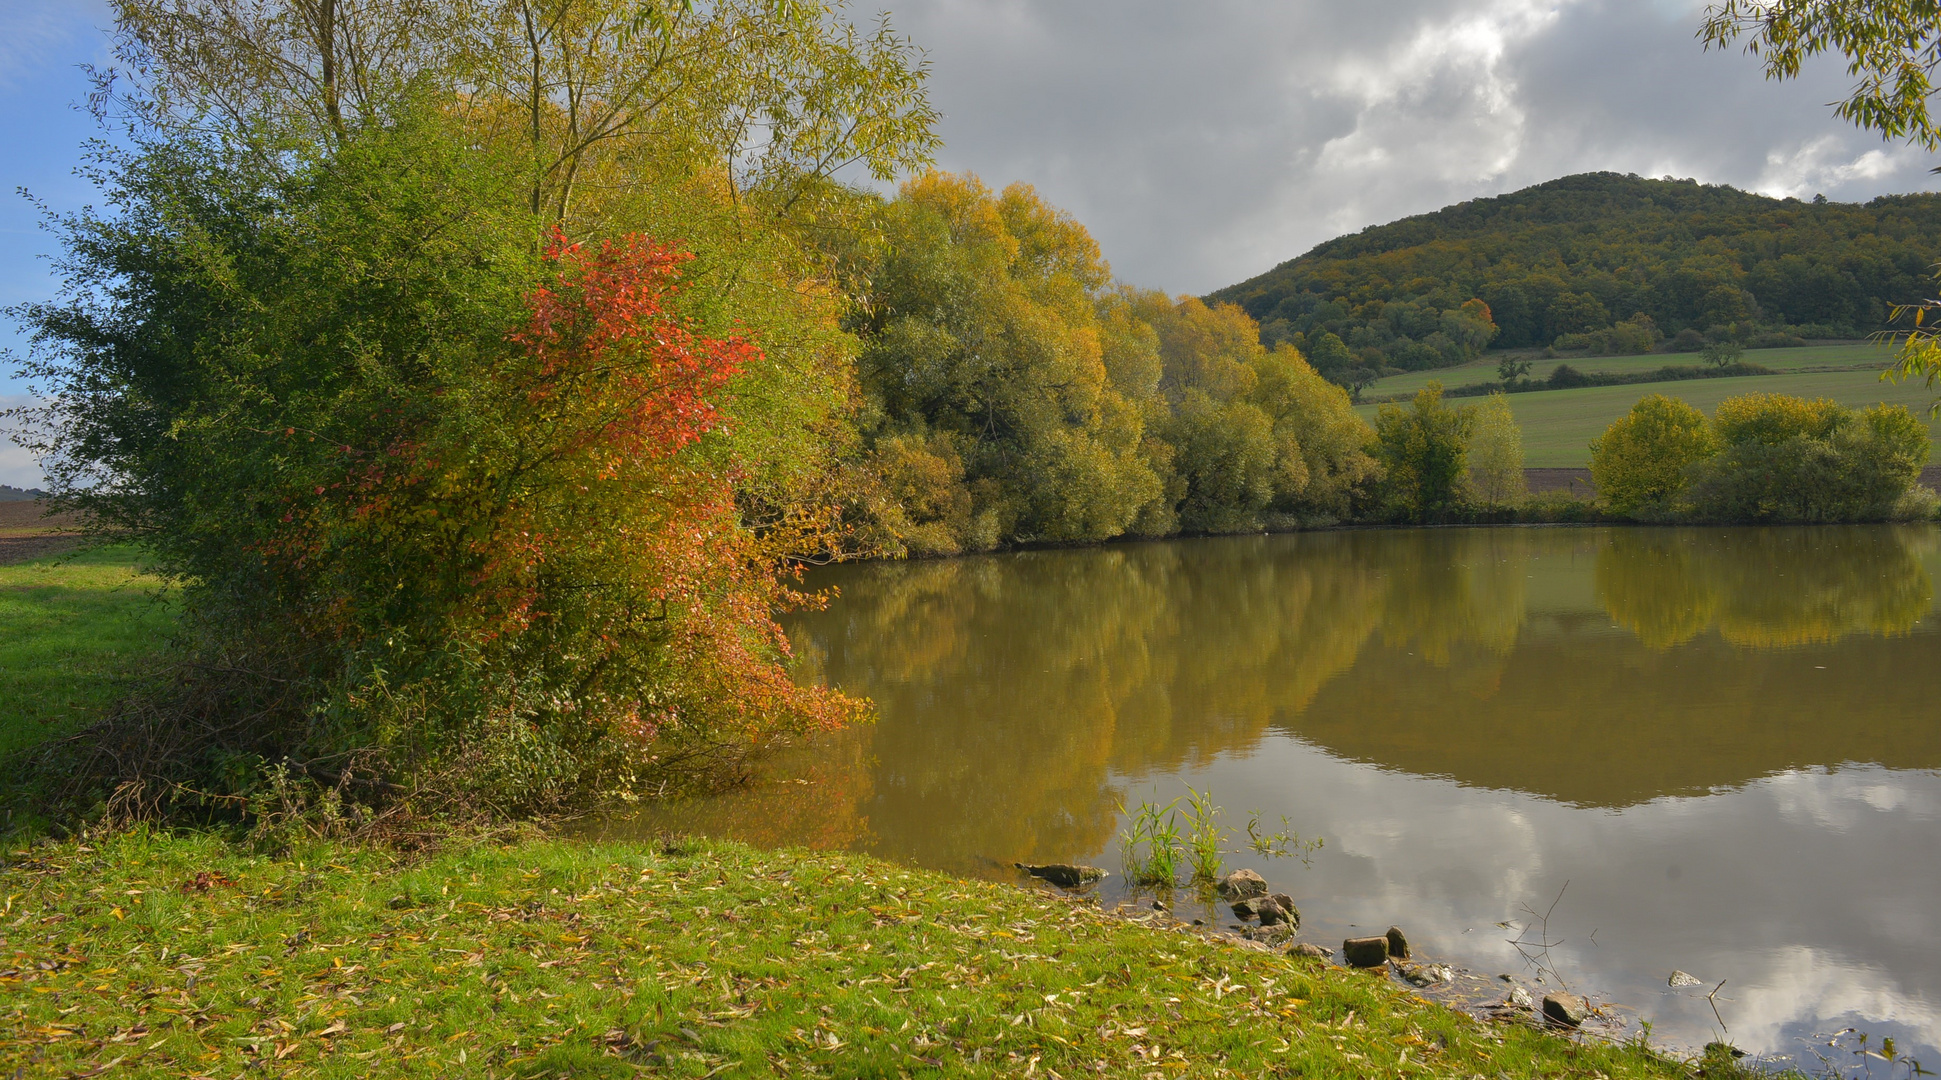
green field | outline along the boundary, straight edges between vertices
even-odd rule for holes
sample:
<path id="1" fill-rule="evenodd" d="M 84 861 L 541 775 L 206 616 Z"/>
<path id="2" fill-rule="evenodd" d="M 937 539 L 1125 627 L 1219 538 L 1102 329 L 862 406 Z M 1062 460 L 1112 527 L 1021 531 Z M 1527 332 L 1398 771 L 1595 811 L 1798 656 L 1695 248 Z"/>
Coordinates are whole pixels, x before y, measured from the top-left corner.
<path id="1" fill-rule="evenodd" d="M 1741 361 L 1781 372 L 1828 370 L 1883 370 L 1894 361 L 1894 348 L 1865 342 L 1814 345 L 1801 348 L 1748 350 Z M 1497 353 L 1461 366 L 1394 375 L 1371 383 L 1362 391 L 1365 399 L 1411 395 L 1434 380 L 1447 388 L 1498 380 L 1498 363 L 1504 354 Z M 1518 356 L 1533 363 L 1528 378 L 1541 381 L 1557 367 L 1566 363 L 1579 371 L 1627 374 L 1650 371 L 1667 366 L 1691 366 L 1704 364 L 1698 353 L 1655 353 L 1631 356 L 1541 358 L 1535 353 Z"/>
<path id="2" fill-rule="evenodd" d="M 1883 402 L 1904 405 L 1928 422 L 1931 438 L 1941 435 L 1941 427 L 1926 412 L 1938 393 L 1918 382 L 1884 383 L 1879 377 L 1886 364 L 1886 354 L 1871 345 L 1760 351 L 1746 355 L 1747 361 L 1782 370 L 1785 374 L 1531 392 L 1509 395 L 1510 406 L 1522 428 L 1526 467 L 1580 467 L 1589 464 L 1588 444 L 1642 397 L 1655 392 L 1678 398 L 1709 412 L 1727 397 L 1756 392 L 1780 393 L 1809 398 L 1829 398 L 1851 407 L 1864 407 Z M 1372 385 L 1367 392 L 1400 393 L 1393 385 L 1406 378 L 1419 387 L 1437 376 L 1449 387 L 1494 376 L 1494 363 L 1398 377 Z M 1568 362 L 1586 371 L 1647 370 L 1680 360 L 1657 355 Z M 1371 421 L 1379 406 L 1366 403 L 1357 410 Z M 1456 399 L 1453 404 L 1473 403 L 1474 399 Z"/>
<path id="3" fill-rule="evenodd" d="M 112 546 L 0 566 L 0 753 L 67 732 L 102 714 L 126 688 L 140 661 L 155 654 L 165 639 L 173 615 L 158 597 L 159 581 L 141 572 L 132 548 Z"/>

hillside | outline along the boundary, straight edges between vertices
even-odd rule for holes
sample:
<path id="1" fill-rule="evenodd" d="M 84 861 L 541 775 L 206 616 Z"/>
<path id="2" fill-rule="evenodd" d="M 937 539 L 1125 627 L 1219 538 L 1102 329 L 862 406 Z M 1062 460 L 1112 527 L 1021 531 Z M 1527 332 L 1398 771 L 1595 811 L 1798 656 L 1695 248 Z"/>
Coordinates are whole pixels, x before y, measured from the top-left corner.
<path id="1" fill-rule="evenodd" d="M 1481 299 L 1496 326 L 1489 349 L 1547 347 L 1603 354 L 1698 348 L 1707 341 L 1730 339 L 1753 345 L 1860 336 L 1886 327 L 1890 306 L 1932 295 L 1932 266 L 1941 252 L 1941 194 L 1885 196 L 1860 204 L 1774 199 L 1726 187 L 1597 172 L 1568 177 L 1502 196 L 1471 201 L 1328 241 L 1256 278 L 1216 291 L 1207 300 L 1236 302 L 1261 322 L 1265 340 L 1295 340 L 1330 377 L 1354 384 L 1396 370 L 1422 370 L 1475 360 L 1472 300 Z"/>

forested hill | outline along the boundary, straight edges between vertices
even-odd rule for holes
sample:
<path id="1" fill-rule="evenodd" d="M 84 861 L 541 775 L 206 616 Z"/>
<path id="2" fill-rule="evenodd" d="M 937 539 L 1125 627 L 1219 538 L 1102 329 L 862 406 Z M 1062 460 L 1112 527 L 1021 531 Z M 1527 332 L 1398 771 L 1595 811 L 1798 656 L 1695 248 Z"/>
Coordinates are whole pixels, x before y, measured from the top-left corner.
<path id="1" fill-rule="evenodd" d="M 1340 237 L 1251 280 L 1220 290 L 1206 299 L 1238 303 L 1259 321 L 1268 343 L 1295 338 L 1325 371 L 1351 363 L 1370 369 L 1432 367 L 1464 360 L 1462 304 L 1481 298 L 1497 326 L 1491 348 L 1538 346 L 1638 351 L 1645 347 L 1697 347 L 1705 338 L 1846 337 L 1884 328 L 1889 306 L 1933 294 L 1933 265 L 1941 255 L 1941 194 L 1884 196 L 1862 205 L 1780 199 L 1689 181 L 1594 173 L 1567 177 L 1509 194 L 1465 203 Z"/>

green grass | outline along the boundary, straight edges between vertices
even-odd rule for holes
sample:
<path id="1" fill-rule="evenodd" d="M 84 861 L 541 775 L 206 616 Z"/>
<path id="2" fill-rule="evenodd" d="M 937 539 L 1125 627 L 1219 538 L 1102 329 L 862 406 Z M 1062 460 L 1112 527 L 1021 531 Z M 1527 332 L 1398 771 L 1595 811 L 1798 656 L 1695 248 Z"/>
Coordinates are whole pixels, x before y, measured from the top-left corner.
<path id="1" fill-rule="evenodd" d="M 1783 393 L 1809 398 L 1827 397 L 1849 406 L 1863 407 L 1882 402 L 1904 405 L 1928 423 L 1933 438 L 1941 429 L 1926 413 L 1937 394 L 1918 381 L 1881 383 L 1878 368 L 1699 380 L 1554 391 L 1536 391 L 1509 395 L 1511 408 L 1521 426 L 1527 467 L 1580 467 L 1589 464 L 1588 444 L 1641 398 L 1652 393 L 1664 393 L 1710 412 L 1725 398 L 1752 392 Z M 1368 404 L 1357 407 L 1360 413 L 1371 420 L 1379 406 Z M 1747 360 L 1764 363 L 1763 354 L 1753 353 Z M 1451 404 L 1473 403 L 1475 399 L 1453 399 Z M 1936 459 L 1941 461 L 1941 447 L 1937 447 Z"/>
<path id="2" fill-rule="evenodd" d="M 172 622 L 168 607 L 156 599 L 160 582 L 140 572 L 133 549 L 109 546 L 0 567 L 0 754 L 72 730 L 99 716 L 119 698 L 143 661 L 158 652 Z"/>
<path id="3" fill-rule="evenodd" d="M 843 853 L 765 852 L 709 842 L 682 849 L 543 841 L 449 852 L 409 866 L 372 849 L 319 846 L 291 858 L 255 856 L 213 835 L 125 836 L 21 851 L 0 874 L 0 1075 L 152 1077 L 327 1077 L 936 1076 L 1690 1076 L 1688 1068 L 1633 1047 L 1575 1043 L 1518 1025 L 1486 1024 L 1414 997 L 1393 980 L 1137 923 L 1039 890 L 946 878 Z"/>
<path id="4" fill-rule="evenodd" d="M 1796 372 L 1831 369 L 1879 371 L 1891 365 L 1896 354 L 1893 348 L 1871 343 L 1843 343 L 1783 349 L 1747 350 L 1741 360 L 1780 372 Z M 1500 354 L 1491 354 L 1471 363 L 1448 368 L 1390 376 L 1367 385 L 1362 394 L 1366 398 L 1412 395 L 1433 380 L 1448 388 L 1497 380 Z M 1545 380 L 1558 365 L 1567 364 L 1580 371 L 1628 374 L 1650 371 L 1667 366 L 1704 365 L 1699 353 L 1656 353 L 1634 356 L 1537 358 L 1534 354 L 1521 357 L 1533 362 L 1528 378 Z"/>

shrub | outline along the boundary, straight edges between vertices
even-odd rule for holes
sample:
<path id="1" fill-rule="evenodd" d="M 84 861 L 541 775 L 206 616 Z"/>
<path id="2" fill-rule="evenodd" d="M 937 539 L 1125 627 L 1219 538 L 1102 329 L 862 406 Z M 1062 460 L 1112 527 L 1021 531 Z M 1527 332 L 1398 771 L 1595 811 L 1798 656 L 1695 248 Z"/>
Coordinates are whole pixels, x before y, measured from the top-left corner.
<path id="1" fill-rule="evenodd" d="M 1881 405 L 1859 413 L 1825 400 L 1810 402 L 1782 395 L 1745 395 L 1721 403 L 1713 422 L 1727 448 L 1715 457 L 1692 468 L 1691 512 L 1702 519 L 1731 522 L 1818 523 L 1891 520 L 1904 515 L 1923 516 L 1923 501 L 1907 499 L 1931 450 L 1927 430 L 1905 407 Z"/>
<path id="2" fill-rule="evenodd" d="M 178 140 L 112 160 L 121 215 L 69 223 L 71 297 L 27 311 L 44 350 L 34 370 L 59 394 L 61 426 L 47 445 L 64 502 L 145 543 L 164 571 L 185 586 L 184 674 L 128 716 L 141 730 L 102 735 L 103 782 L 245 787 L 262 765 L 343 784 L 356 772 L 366 793 L 424 784 L 501 812 L 526 812 L 634 779 L 682 755 L 849 719 L 852 702 L 792 684 L 780 665 L 787 648 L 770 612 L 797 600 L 776 573 L 778 558 L 816 530 L 816 519 L 768 498 L 766 458 L 815 463 L 815 427 L 838 398 L 762 347 L 724 294 L 691 284 L 689 253 L 632 235 L 587 247 L 544 237 L 486 160 L 430 122 L 375 132 L 307 161 Z M 793 330 L 808 356 L 834 356 L 811 308 Z M 116 739 L 173 756 L 135 766 L 117 757 Z M 760 533 L 742 524 L 748 506 L 773 508 Z M 758 280 L 775 268 L 749 258 L 735 272 Z"/>
<path id="3" fill-rule="evenodd" d="M 1788 395 L 1751 392 L 1722 401 L 1715 411 L 1713 425 L 1720 440 L 1726 447 L 1755 442 L 1773 446 L 1795 438 L 1829 439 L 1850 417 L 1850 412 L 1829 399 L 1811 401 Z"/>
<path id="4" fill-rule="evenodd" d="M 1410 408 L 1384 403 L 1376 419 L 1376 455 L 1385 470 L 1384 494 L 1390 513 L 1416 521 L 1427 521 L 1446 515 L 1460 507 L 1467 470 L 1468 443 L 1474 408 L 1452 409 L 1443 403 L 1441 384 L 1432 382 L 1417 394 Z"/>
<path id="5" fill-rule="evenodd" d="M 1591 473 L 1600 499 L 1616 513 L 1626 516 L 1646 517 L 1667 515 L 1687 484 L 1686 468 L 1716 452 L 1717 438 L 1702 413 L 1685 402 L 1654 393 L 1639 400 L 1627 415 L 1614 422 L 1591 446 Z"/>

